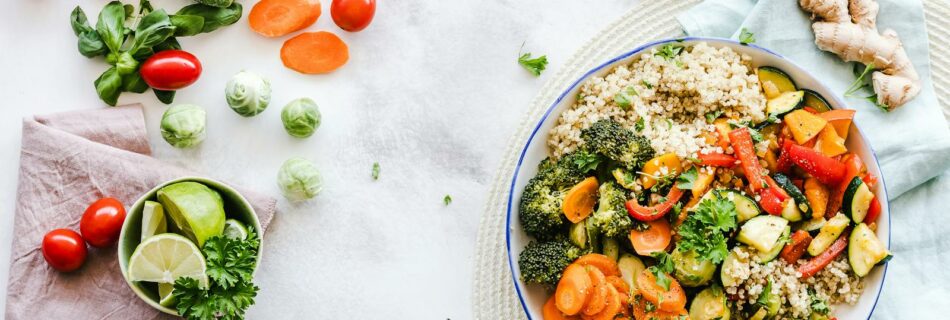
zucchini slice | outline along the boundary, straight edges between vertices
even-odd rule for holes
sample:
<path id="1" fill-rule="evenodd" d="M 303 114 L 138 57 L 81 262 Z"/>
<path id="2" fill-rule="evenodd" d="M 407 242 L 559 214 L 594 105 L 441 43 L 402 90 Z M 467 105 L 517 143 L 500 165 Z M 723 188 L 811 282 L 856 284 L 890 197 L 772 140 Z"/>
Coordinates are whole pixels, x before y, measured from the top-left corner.
<path id="1" fill-rule="evenodd" d="M 737 190 L 729 189 L 723 189 L 718 191 L 720 196 L 731 201 L 735 205 L 737 212 L 737 221 L 741 223 L 759 215 L 761 211 L 755 201 Z"/>
<path id="2" fill-rule="evenodd" d="M 776 216 L 764 215 L 752 218 L 743 224 L 736 239 L 740 242 L 749 245 L 759 251 L 764 252 L 770 252 L 775 246 L 788 225 L 788 220 Z"/>
<path id="3" fill-rule="evenodd" d="M 803 101 L 804 91 L 792 91 L 790 92 L 784 92 L 777 97 L 768 100 L 766 104 L 766 114 L 770 117 L 780 118 L 789 113 L 795 110 L 803 108 Z"/>
<path id="4" fill-rule="evenodd" d="M 818 93 L 812 90 L 806 89 L 801 89 L 804 93 L 804 105 L 811 107 L 820 113 L 832 110 L 831 109 L 830 104 Z"/>
<path id="5" fill-rule="evenodd" d="M 855 223 L 859 223 L 863 222 L 874 196 L 868 187 L 860 177 L 854 177 L 849 183 L 844 195 L 842 208 L 844 213 L 850 217 Z"/>
<path id="6" fill-rule="evenodd" d="M 634 280 L 642 271 L 646 269 L 645 265 L 639 258 L 634 255 L 623 253 L 618 260 L 618 267 L 621 273 L 621 278 L 630 288 L 631 292 L 637 292 L 636 282 Z"/>
<path id="7" fill-rule="evenodd" d="M 801 190 L 792 182 L 790 178 L 785 175 L 777 172 L 773 177 L 774 181 L 790 195 L 795 201 L 797 208 L 801 213 L 801 219 L 811 219 L 813 215 L 813 211 L 809 202 Z"/>
<path id="8" fill-rule="evenodd" d="M 781 242 L 773 247 L 771 251 L 765 252 L 760 251 L 756 253 L 760 263 L 763 264 L 770 262 L 776 259 L 784 248 L 785 241 L 790 235 L 790 227 L 786 226 L 784 231 L 779 239 Z"/>
<path id="9" fill-rule="evenodd" d="M 850 219 L 846 216 L 842 214 L 839 214 L 826 222 L 820 229 L 819 234 L 812 240 L 807 249 L 808 253 L 813 256 L 817 256 L 828 248 L 841 234 L 850 224 Z"/>
<path id="10" fill-rule="evenodd" d="M 727 287 L 732 287 L 736 286 L 740 283 L 741 279 L 736 278 L 731 275 L 736 268 L 742 268 L 748 261 L 739 257 L 735 250 L 732 250 L 726 258 L 725 258 L 720 271 L 720 278 L 723 285 Z"/>
<path id="11" fill-rule="evenodd" d="M 722 287 L 714 285 L 706 288 L 696 295 L 690 304 L 689 313 L 689 319 L 694 320 L 711 320 L 715 319 L 722 320 L 728 320 L 731 318 L 730 309 L 727 304 L 726 296 Z"/>
<path id="12" fill-rule="evenodd" d="M 781 213 L 781 217 L 791 222 L 797 222 L 803 220 L 803 216 L 801 211 L 799 209 L 797 203 L 794 198 L 789 198 L 784 204 Z"/>
<path id="13" fill-rule="evenodd" d="M 813 216 L 812 219 L 801 221 L 797 227 L 798 230 L 804 230 L 810 232 L 818 230 L 826 224 L 827 220 L 822 216 Z"/>
<path id="14" fill-rule="evenodd" d="M 619 258 L 620 251 L 620 247 L 619 243 L 616 239 L 612 238 L 604 238 L 602 244 L 602 254 L 610 258 L 615 261 Z"/>
<path id="15" fill-rule="evenodd" d="M 783 71 L 777 68 L 768 66 L 764 66 L 757 69 L 757 74 L 761 85 L 764 86 L 766 82 L 771 82 L 778 89 L 780 93 L 796 91 L 798 90 L 796 85 L 790 76 Z"/>
<path id="16" fill-rule="evenodd" d="M 582 221 L 577 223 L 572 224 L 569 231 L 569 238 L 570 242 L 581 249 L 587 249 L 589 244 L 588 233 L 586 221 Z"/>
<path id="17" fill-rule="evenodd" d="M 587 232 L 588 249 L 591 250 L 588 252 L 601 252 L 601 246 L 599 229 L 596 226 L 594 219 L 589 219 L 589 218 L 581 222 L 585 224 Z"/>
<path id="18" fill-rule="evenodd" d="M 848 251 L 849 262 L 855 274 L 861 277 L 866 276 L 875 265 L 884 260 L 890 255 L 887 250 L 874 233 L 866 224 L 860 223 L 855 228 L 849 238 Z"/>

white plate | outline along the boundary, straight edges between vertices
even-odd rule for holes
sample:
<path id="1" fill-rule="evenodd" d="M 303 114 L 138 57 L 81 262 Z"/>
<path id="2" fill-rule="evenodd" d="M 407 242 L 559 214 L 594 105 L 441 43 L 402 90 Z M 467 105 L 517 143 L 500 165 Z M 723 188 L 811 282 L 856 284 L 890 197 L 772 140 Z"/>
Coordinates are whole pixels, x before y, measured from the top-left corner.
<path id="1" fill-rule="evenodd" d="M 591 70 L 564 90 L 555 102 L 551 105 L 537 125 L 525 145 L 517 165 L 511 185 L 507 209 L 507 247 L 509 263 L 517 293 L 528 318 L 542 320 L 541 309 L 549 295 L 544 289 L 537 285 L 527 286 L 520 278 L 517 256 L 532 239 L 523 232 L 518 216 L 518 205 L 525 183 L 537 173 L 537 164 L 549 155 L 546 143 L 548 133 L 555 125 L 559 114 L 575 103 L 576 93 L 580 85 L 590 77 L 607 75 L 616 66 L 629 63 L 648 50 L 675 41 L 681 41 L 686 46 L 700 42 L 705 42 L 714 47 L 728 47 L 740 53 L 750 55 L 754 66 L 771 66 L 779 68 L 791 76 L 798 86 L 816 91 L 826 98 L 833 108 L 840 109 L 845 105 L 838 96 L 823 85 L 819 80 L 797 65 L 777 54 L 766 49 L 752 45 L 742 45 L 735 41 L 726 39 L 689 37 L 691 38 L 661 40 L 646 44 L 614 58 Z M 882 288 L 887 266 L 874 268 L 869 275 L 864 278 L 865 290 L 856 305 L 838 304 L 834 314 L 840 319 L 864 319 L 869 318 L 875 307 Z M 887 199 L 886 188 L 876 157 L 856 124 L 851 126 L 847 143 L 848 149 L 864 159 L 869 171 L 878 177 L 880 182 L 872 191 L 881 199 Z M 877 236 L 882 239 L 886 239 L 886 246 L 890 248 L 889 209 L 887 201 L 882 201 L 882 216 L 878 221 Z"/>

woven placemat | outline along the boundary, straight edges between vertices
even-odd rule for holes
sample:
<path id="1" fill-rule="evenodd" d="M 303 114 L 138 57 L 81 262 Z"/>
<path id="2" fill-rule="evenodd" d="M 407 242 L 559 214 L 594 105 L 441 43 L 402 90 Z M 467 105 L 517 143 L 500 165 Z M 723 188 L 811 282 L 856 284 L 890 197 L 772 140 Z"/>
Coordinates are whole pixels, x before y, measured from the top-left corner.
<path id="1" fill-rule="evenodd" d="M 650 40 L 682 36 L 683 32 L 674 17 L 678 14 L 702 0 L 670 0 L 666 1 L 641 1 L 580 48 L 556 75 L 549 79 L 532 102 L 514 135 L 510 138 L 495 177 L 480 223 L 476 248 L 476 261 L 473 288 L 473 313 L 475 319 L 526 319 L 525 315 L 515 292 L 508 263 L 505 240 L 506 208 L 511 178 L 521 148 L 530 135 L 531 130 L 546 109 L 568 85 L 598 64 Z M 944 0 L 923 0 L 930 43 L 932 80 L 945 116 L 950 122 L 950 3 Z"/>

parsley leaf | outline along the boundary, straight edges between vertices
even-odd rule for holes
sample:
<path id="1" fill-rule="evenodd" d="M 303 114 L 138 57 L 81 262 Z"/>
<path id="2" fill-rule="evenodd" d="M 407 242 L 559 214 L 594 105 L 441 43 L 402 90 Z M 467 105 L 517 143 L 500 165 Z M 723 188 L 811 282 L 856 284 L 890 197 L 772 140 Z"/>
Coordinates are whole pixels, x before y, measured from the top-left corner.
<path id="1" fill-rule="evenodd" d="M 598 154 L 585 151 L 579 151 L 574 158 L 574 163 L 577 167 L 582 173 L 586 173 L 590 171 L 595 170 L 602 161 L 602 157 Z"/>
<path id="2" fill-rule="evenodd" d="M 536 76 L 540 76 L 541 72 L 544 71 L 548 62 L 545 55 L 535 58 L 531 58 L 531 53 L 524 53 L 518 58 L 518 63 L 527 70 Z"/>
<path id="3" fill-rule="evenodd" d="M 812 311 L 819 314 L 828 314 L 830 311 L 828 304 L 823 300 L 816 295 L 815 295 L 813 290 L 809 290 L 811 298 L 811 302 L 810 306 Z"/>
<path id="4" fill-rule="evenodd" d="M 685 190 L 692 189 L 695 181 L 697 179 L 698 173 L 695 166 L 681 174 L 676 178 L 676 187 L 680 189 Z"/>
<path id="5" fill-rule="evenodd" d="M 254 303 L 254 299 L 259 288 L 253 284 L 253 272 L 260 243 L 255 233 L 251 231 L 246 239 L 233 239 L 222 236 L 216 236 L 208 239 L 202 247 L 202 251 L 206 258 L 207 268 L 206 272 L 210 280 L 208 288 L 202 288 L 196 279 L 183 277 L 176 280 L 172 293 L 178 301 L 176 308 L 180 315 L 188 319 L 214 320 L 223 319 L 243 319 L 245 310 Z"/>
<path id="6" fill-rule="evenodd" d="M 217 236 L 209 238 L 202 247 L 207 266 L 206 273 L 215 283 L 226 289 L 230 288 L 242 282 L 251 282 L 253 277 L 252 275 L 256 263 L 258 240 L 256 234 L 252 231 L 250 231 L 246 240 L 238 240 L 232 239 L 222 236 Z"/>
<path id="7" fill-rule="evenodd" d="M 715 111 L 709 112 L 705 114 L 705 118 L 707 123 L 713 123 L 719 116 L 723 114 L 723 110 L 717 110 Z"/>
<path id="8" fill-rule="evenodd" d="M 443 200 L 444 204 L 447 206 L 452 203 L 452 199 L 450 195 L 445 195 L 444 199 Z"/>
<path id="9" fill-rule="evenodd" d="M 669 61 L 673 59 L 683 51 L 684 47 L 677 44 L 669 43 L 661 47 L 659 51 L 655 53 L 656 56 L 660 56 Z"/>
<path id="10" fill-rule="evenodd" d="M 744 45 L 750 44 L 755 42 L 754 34 L 743 27 L 738 38 L 739 42 Z"/>
<path id="11" fill-rule="evenodd" d="M 380 166 L 378 162 L 374 162 L 373 166 L 372 167 L 372 173 L 371 173 L 373 180 L 378 180 L 380 172 Z"/>
<path id="12" fill-rule="evenodd" d="M 700 260 L 707 260 L 717 264 L 724 260 L 728 253 L 727 240 L 724 234 L 738 228 L 736 219 L 737 213 L 734 203 L 723 197 L 718 193 L 713 193 L 711 198 L 700 202 L 692 214 L 688 215 L 686 219 L 676 232 L 682 238 L 676 245 L 683 250 L 692 250 L 696 252 Z"/>
<path id="13" fill-rule="evenodd" d="M 636 132 L 640 132 L 644 129 L 645 125 L 644 119 L 641 117 L 639 117 L 634 126 Z"/>
<path id="14" fill-rule="evenodd" d="M 614 96 L 614 102 L 620 107 L 625 110 L 629 109 L 631 105 L 631 96 L 635 96 L 639 95 L 639 94 L 634 87 L 631 86 L 626 88 L 626 90 L 618 93 Z"/>
<path id="15" fill-rule="evenodd" d="M 648 269 L 656 278 L 656 283 L 668 292 L 671 281 L 668 274 L 673 272 L 674 267 L 672 257 L 664 251 L 659 251 L 651 254 L 651 256 L 657 260 L 657 264 L 648 268 Z"/>
<path id="16" fill-rule="evenodd" d="M 766 285 L 763 289 L 762 293 L 758 297 L 755 304 L 762 306 L 767 306 L 772 294 L 772 279 L 773 278 L 769 277 Z"/>
<path id="17" fill-rule="evenodd" d="M 651 89 L 653 88 L 653 85 L 645 80 L 641 80 L 641 82 L 646 88 Z"/>

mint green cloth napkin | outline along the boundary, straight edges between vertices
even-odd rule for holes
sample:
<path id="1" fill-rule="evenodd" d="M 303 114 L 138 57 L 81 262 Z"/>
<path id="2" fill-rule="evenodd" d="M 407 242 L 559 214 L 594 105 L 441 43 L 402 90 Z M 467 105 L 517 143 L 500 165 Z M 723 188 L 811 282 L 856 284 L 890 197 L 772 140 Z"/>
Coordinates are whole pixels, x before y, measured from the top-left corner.
<path id="1" fill-rule="evenodd" d="M 945 171 L 950 165 L 950 131 L 944 119 L 930 79 L 929 48 L 922 8 L 920 1 L 896 0 L 879 0 L 880 12 L 878 19 L 878 29 L 891 28 L 898 32 L 907 52 L 922 80 L 923 88 L 917 97 L 895 111 L 884 113 L 861 98 L 844 98 L 848 108 L 858 110 L 855 121 L 869 140 L 878 157 L 886 183 L 889 198 L 893 199 Z M 777 52 L 803 66 L 820 79 L 834 92 L 843 94 L 855 79 L 852 63 L 845 63 L 834 54 L 822 51 L 815 46 L 809 14 L 801 10 L 796 0 L 707 0 L 677 17 L 686 33 L 692 36 L 735 37 L 743 27 L 755 34 L 755 44 Z M 866 97 L 869 91 L 858 94 Z"/>
<path id="2" fill-rule="evenodd" d="M 946 319 L 950 306 L 946 301 L 950 298 L 950 273 L 946 269 L 950 262 L 950 197 L 950 131 L 938 105 L 931 80 L 927 34 L 921 2 L 909 0 L 879 0 L 878 30 L 889 28 L 897 31 L 909 56 L 922 79 L 923 88 L 917 97 L 896 111 L 885 113 L 861 99 L 845 98 L 849 108 L 858 110 L 855 120 L 875 150 L 881 165 L 890 201 L 891 223 L 891 250 L 896 256 L 889 262 L 884 288 L 872 318 L 877 319 Z M 755 34 L 755 44 L 771 49 L 800 64 L 822 80 L 832 91 L 842 94 L 854 79 L 852 64 L 842 62 L 836 55 L 817 50 L 807 14 L 801 10 L 796 0 L 707 0 L 677 17 L 685 32 L 691 36 L 736 37 L 743 26 Z"/>

